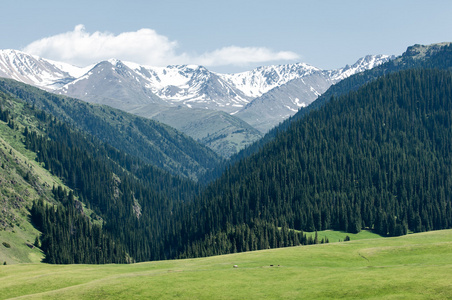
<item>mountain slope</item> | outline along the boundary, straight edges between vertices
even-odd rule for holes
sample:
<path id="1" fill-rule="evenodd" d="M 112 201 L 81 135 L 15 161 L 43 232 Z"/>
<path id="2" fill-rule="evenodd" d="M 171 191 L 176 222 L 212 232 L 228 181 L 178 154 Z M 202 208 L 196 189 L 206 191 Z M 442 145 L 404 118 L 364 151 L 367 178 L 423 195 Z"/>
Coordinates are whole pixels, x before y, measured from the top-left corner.
<path id="1" fill-rule="evenodd" d="M 0 92 L 0 130 L 2 134 L 0 154 L 1 161 L 0 178 L 2 184 L 0 199 L 2 205 L 0 231 L 0 239 L 5 242 L 0 249 L 0 257 L 8 262 L 36 262 L 42 254 L 36 247 L 40 247 L 45 254 L 45 263 L 121 263 L 164 258 L 172 251 L 162 247 L 175 220 L 170 221 L 174 207 L 190 201 L 198 192 L 200 186 L 192 181 L 174 176 L 139 159 L 102 142 L 93 136 L 57 119 L 53 116 L 7 94 Z M 30 254 L 36 258 L 26 260 Z"/>
<path id="2" fill-rule="evenodd" d="M 252 126 L 262 132 L 265 133 L 279 123 L 296 113 L 299 109 L 308 105 L 329 88 L 333 83 L 333 81 L 321 73 L 317 73 L 301 78 L 292 80 L 281 86 L 273 88 L 272 90 L 255 99 L 235 115 L 244 120 Z"/>
<path id="3" fill-rule="evenodd" d="M 345 80 L 341 81 L 333 86 L 316 101 L 310 106 L 300 110 L 293 118 L 297 119 L 312 110 L 318 108 L 328 101 L 333 96 L 338 96 L 357 89 L 363 85 L 374 80 L 383 75 L 404 70 L 417 68 L 448 69 L 452 68 L 452 43 L 439 43 L 428 45 L 414 45 L 407 48 L 406 52 L 394 59 L 367 71 L 353 75 Z"/>
<path id="4" fill-rule="evenodd" d="M 168 104 L 155 95 L 148 89 L 144 88 L 139 76 L 136 75 L 133 71 L 120 61 L 111 59 L 113 60 L 104 61 L 97 64 L 85 74 L 62 87 L 53 91 L 59 94 L 66 95 L 87 101 L 88 102 L 108 105 L 115 108 L 126 110 L 134 105 L 153 104 L 164 106 L 168 106 Z"/>
<path id="5" fill-rule="evenodd" d="M 152 119 L 171 126 L 177 129 L 210 148 L 223 157 L 227 158 L 261 138 L 262 134 L 257 130 L 238 118 L 224 112 L 204 109 L 189 109 L 183 106 L 164 108 L 156 110 L 154 105 L 141 106 L 128 111 L 139 116 Z"/>
<path id="6" fill-rule="evenodd" d="M 408 47 L 406 52 L 399 56 L 383 64 L 377 66 L 372 69 L 350 76 L 333 85 L 313 102 L 306 107 L 301 107 L 297 113 L 283 121 L 283 122 L 269 131 L 264 137 L 230 158 L 233 163 L 258 151 L 266 144 L 273 140 L 278 134 L 287 130 L 293 122 L 302 118 L 314 110 L 317 110 L 330 100 L 332 96 L 339 96 L 358 89 L 360 87 L 384 75 L 411 68 L 425 68 L 448 69 L 452 68 L 452 50 L 451 43 L 441 43 L 424 46 L 425 45 L 416 45 Z M 344 68 L 344 72 L 347 72 L 347 68 Z"/>
<path id="7" fill-rule="evenodd" d="M 191 65 L 160 67 L 143 66 L 130 62 L 123 62 L 113 59 L 84 68 L 80 68 L 28 55 L 20 51 L 2 50 L 0 54 L 0 76 L 15 79 L 55 93 L 73 97 L 92 103 L 103 104 L 142 116 L 155 118 L 160 121 L 164 120 L 177 129 L 203 142 L 224 157 L 228 157 L 255 141 L 260 134 L 250 129 L 248 125 L 233 118 L 240 118 L 253 127 L 265 132 L 296 112 L 299 108 L 309 104 L 331 84 L 390 59 L 388 56 L 369 56 L 361 59 L 353 65 L 341 69 L 325 71 L 303 63 L 260 67 L 250 71 L 234 74 L 220 74 L 212 72 L 201 66 Z M 203 114 L 199 109 L 211 111 L 224 112 L 235 116 L 227 120 L 223 113 L 216 114 L 216 123 L 212 113 Z M 182 114 L 183 123 L 169 119 Z M 196 112 L 182 111 L 181 106 L 187 109 L 198 109 Z"/>
<path id="8" fill-rule="evenodd" d="M 110 144 L 115 147 L 141 159 L 146 162 L 169 171 L 175 174 L 194 179 L 201 177 L 208 170 L 214 168 L 221 159 L 213 151 L 199 144 L 192 139 L 163 124 L 148 119 L 142 118 L 105 106 L 94 105 L 75 99 L 55 95 L 11 80 L 0 79 L 0 90 L 12 94 L 28 103 L 53 114 L 61 120 L 68 122 Z"/>
<path id="9" fill-rule="evenodd" d="M 41 134 L 45 134 L 39 120 L 34 115 L 29 113 L 30 109 L 10 96 L 0 92 L 0 141 L 1 145 L 0 154 L 1 159 L 0 180 L 1 184 L 0 195 L 1 208 L 0 215 L 0 256 L 0 261 L 5 264 L 40 262 L 44 257 L 41 247 L 42 235 L 34 226 L 29 211 L 36 201 L 45 201 L 50 208 L 54 209 L 54 205 L 61 205 L 54 192 L 57 185 L 59 191 L 70 190 L 60 179 L 55 176 L 40 163 L 36 161 L 37 154 L 25 146 L 23 133 L 29 128 L 33 128 Z M 82 220 L 76 221 L 72 218 L 72 226 L 87 225 L 89 220 L 84 215 Z M 91 213 L 79 201 L 75 200 L 79 210 L 86 214 Z M 92 251 L 92 248 L 85 244 L 86 251 Z M 103 236 L 101 229 L 98 237 Z M 62 210 L 58 210 L 60 215 Z"/>
<path id="10" fill-rule="evenodd" d="M 29 263 L 35 263 L 40 262 L 43 257 L 43 253 L 37 248 L 32 246 L 39 233 L 28 221 L 29 217 L 28 209 L 31 207 L 33 201 L 42 197 L 52 198 L 49 187 L 57 182 L 57 178 L 53 177 L 31 158 L 32 153 L 26 152 L 23 146 L 23 144 L 19 152 L 16 148 L 20 147 L 21 142 L 17 135 L 16 131 L 9 127 L 7 122 L 0 120 L 0 159 L 1 163 L 0 174 L 0 184 L 1 182 L 0 194 L 0 264 Z M 3 110 L 7 109 L 3 101 L 5 98 L 0 93 L 0 101 L 3 105 Z"/>
<path id="11" fill-rule="evenodd" d="M 329 229 L 357 232 L 366 227 L 384 235 L 403 235 L 409 230 L 417 232 L 452 227 L 452 131 L 452 76 L 450 72 L 435 70 L 417 70 L 413 71 L 403 71 L 385 76 L 359 89 L 327 103 L 320 109 L 293 123 L 286 132 L 280 134 L 257 153 L 240 161 L 228 169 L 216 182 L 212 183 L 192 209 L 195 222 L 191 227 L 181 228 L 189 244 L 191 239 L 199 239 L 187 251 L 203 255 L 202 249 L 217 239 L 226 239 L 215 253 L 229 253 L 236 249 L 261 249 L 274 246 L 275 242 L 270 239 L 271 224 L 283 227 L 281 234 L 290 236 L 290 228 L 309 231 Z"/>
<path id="12" fill-rule="evenodd" d="M 393 56 L 383 55 L 369 55 L 358 60 L 355 64 L 336 70 L 321 70 L 304 64 L 286 65 L 284 70 L 280 70 L 276 69 L 271 73 L 274 84 L 267 86 L 268 90 L 250 102 L 246 107 L 239 111 L 236 115 L 262 132 L 265 133 L 286 119 L 298 112 L 298 110 L 308 106 L 322 94 L 332 85 L 353 75 L 375 67 L 393 59 Z M 287 68 L 293 69 L 288 73 Z"/>

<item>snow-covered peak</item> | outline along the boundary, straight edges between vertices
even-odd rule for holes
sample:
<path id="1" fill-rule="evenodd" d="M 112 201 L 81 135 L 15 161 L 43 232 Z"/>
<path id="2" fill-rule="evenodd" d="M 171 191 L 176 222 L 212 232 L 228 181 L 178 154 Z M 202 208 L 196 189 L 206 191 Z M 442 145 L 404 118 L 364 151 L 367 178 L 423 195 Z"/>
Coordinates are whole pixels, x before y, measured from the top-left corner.
<path id="1" fill-rule="evenodd" d="M 247 96 L 253 98 L 259 97 L 270 90 L 278 86 L 280 86 L 294 79 L 298 79 L 316 72 L 320 72 L 322 70 L 304 63 L 297 63 L 295 64 L 277 65 L 265 66 L 259 67 L 253 70 L 234 74 L 217 74 L 222 78 L 233 85 L 241 91 Z"/>
<path id="2" fill-rule="evenodd" d="M 113 58 L 109 59 L 108 58 L 107 62 L 114 66 L 116 66 L 116 65 L 121 63 L 120 60 Z"/>
<path id="3" fill-rule="evenodd" d="M 164 67 L 157 67 L 142 65 L 132 62 L 122 61 L 114 58 L 83 68 L 34 56 L 15 50 L 0 50 L 0 77 L 12 78 L 50 91 L 93 101 L 100 96 L 105 97 L 107 91 L 115 91 L 107 95 L 114 100 L 119 94 L 126 95 L 128 100 L 133 101 L 133 97 L 140 97 L 146 100 L 155 96 L 169 105 L 184 105 L 191 108 L 196 108 L 220 110 L 230 113 L 236 113 L 252 101 L 272 91 L 288 86 L 285 90 L 297 91 L 289 104 L 291 111 L 299 108 L 302 103 L 307 104 L 307 100 L 299 98 L 300 92 L 293 86 L 300 85 L 315 97 L 327 88 L 325 84 L 330 85 L 352 75 L 374 67 L 387 61 L 392 58 L 386 55 L 368 56 L 359 59 L 355 64 L 336 70 L 322 70 L 313 66 L 303 63 L 263 66 L 250 71 L 233 74 L 221 74 L 212 72 L 200 65 L 172 65 Z"/>
<path id="4" fill-rule="evenodd" d="M 16 50 L 2 50 L 0 53 L 0 75 L 3 77 L 7 77 L 30 84 L 42 87 L 52 84 L 53 82 L 71 76 L 67 73 L 60 70 L 45 60 Z"/>
<path id="5" fill-rule="evenodd" d="M 0 50 L 0 76 L 10 78 L 49 90 L 57 89 L 66 83 L 82 75 L 86 72 L 87 68 L 79 68 L 65 63 L 57 62 L 32 55 L 16 50 L 6 49 L 8 50 Z"/>
<path id="6" fill-rule="evenodd" d="M 61 62 L 59 62 L 47 59 L 43 59 L 56 67 L 62 71 L 68 73 L 71 77 L 76 78 L 83 76 L 86 73 L 91 69 L 93 68 L 95 64 L 89 65 L 85 67 L 80 67 L 65 63 Z"/>
<path id="7" fill-rule="evenodd" d="M 332 80 L 339 81 L 358 73 L 371 69 L 388 61 L 395 58 L 394 56 L 384 55 L 368 55 L 359 59 L 358 59 L 356 63 L 351 66 L 347 65 L 343 68 L 336 70 L 332 71 Z"/>
<path id="8" fill-rule="evenodd" d="M 132 63 L 126 63 L 126 65 L 140 75 L 147 81 L 147 87 L 151 88 L 152 91 L 162 98 L 177 98 L 174 93 L 173 93 L 176 88 L 179 92 L 180 100 L 191 98 L 193 97 L 193 92 L 201 85 L 206 83 L 212 75 L 205 67 L 194 65 L 172 65 L 165 67 L 160 67 L 142 66 Z M 167 93 L 170 88 L 173 92 Z"/>

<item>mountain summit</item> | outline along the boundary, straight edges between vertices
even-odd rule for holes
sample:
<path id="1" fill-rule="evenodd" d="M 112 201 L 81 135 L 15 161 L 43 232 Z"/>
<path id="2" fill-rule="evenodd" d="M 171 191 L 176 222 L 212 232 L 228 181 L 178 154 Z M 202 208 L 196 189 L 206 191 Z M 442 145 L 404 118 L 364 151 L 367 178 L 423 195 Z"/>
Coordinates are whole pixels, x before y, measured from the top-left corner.
<path id="1" fill-rule="evenodd" d="M 177 106 L 181 105 L 191 108 L 198 108 L 225 111 L 231 114 L 237 113 L 253 100 L 260 97 L 274 89 L 281 87 L 294 80 L 315 75 L 323 77 L 326 82 L 334 83 L 354 74 L 363 71 L 390 60 L 392 57 L 385 55 L 367 56 L 358 60 L 354 65 L 335 70 L 322 70 L 304 63 L 277 65 L 259 67 L 250 71 L 232 74 L 223 74 L 211 72 L 203 66 L 193 65 L 179 65 L 163 67 L 156 67 L 144 66 L 131 62 L 124 62 L 114 59 L 103 61 L 85 68 L 81 68 L 31 55 L 15 50 L 0 50 L 0 76 L 14 79 L 52 92 L 79 98 L 86 101 L 107 104 L 117 107 L 121 101 L 127 106 L 154 103 L 166 106 Z M 300 99 L 298 106 L 308 105 L 312 100 Z M 317 95 L 322 91 L 318 91 L 313 93 Z M 312 90 L 310 85 L 307 89 Z"/>
<path id="2" fill-rule="evenodd" d="M 0 50 L 0 77 L 11 78 L 54 93 L 73 97 L 89 102 L 107 105 L 166 123 L 205 143 L 218 153 L 227 157 L 253 142 L 270 129 L 285 119 L 295 114 L 300 108 L 308 105 L 332 85 L 345 78 L 393 59 L 388 55 L 367 56 L 358 60 L 354 65 L 335 70 L 322 70 L 304 63 L 267 66 L 262 66 L 250 71 L 233 74 L 223 74 L 212 72 L 202 66 L 194 65 L 181 65 L 162 67 L 153 67 L 112 59 L 83 68 L 77 67 L 27 54 L 16 50 Z M 221 124 L 212 123 L 212 120 L 222 120 Z M 224 113 L 230 114 L 231 118 L 225 118 Z M 259 131 L 249 131 L 252 126 Z"/>

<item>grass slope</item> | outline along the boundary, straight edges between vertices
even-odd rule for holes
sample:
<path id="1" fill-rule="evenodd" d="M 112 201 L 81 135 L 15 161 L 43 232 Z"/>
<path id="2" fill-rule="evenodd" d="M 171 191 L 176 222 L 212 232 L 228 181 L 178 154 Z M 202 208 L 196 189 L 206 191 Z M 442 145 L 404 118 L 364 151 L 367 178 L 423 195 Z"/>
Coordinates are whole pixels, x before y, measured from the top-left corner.
<path id="1" fill-rule="evenodd" d="M 452 298 L 452 230 L 439 231 L 415 234 L 401 237 L 358 240 L 347 242 L 277 249 L 220 256 L 198 259 L 164 261 L 126 265 L 60 265 L 28 264 L 0 266 L 0 298 L 5 299 L 22 296 L 26 299 L 91 299 L 95 298 L 122 299 L 148 298 L 153 299 L 260 299 L 264 298 L 281 299 L 345 298 L 360 299 L 423 299 L 428 298 L 443 299 Z"/>
<path id="2" fill-rule="evenodd" d="M 352 241 L 356 240 L 369 239 L 379 238 L 383 237 L 379 235 L 368 230 L 363 230 L 358 233 L 348 233 L 344 231 L 326 230 L 317 232 L 319 242 L 323 239 L 328 239 L 330 243 L 339 242 L 344 241 L 347 235 Z M 304 232 L 307 236 L 311 236 L 313 239 L 315 236 L 315 232 Z"/>
<path id="3" fill-rule="evenodd" d="M 64 186 L 60 179 L 54 176 L 39 163 L 35 159 L 37 154 L 25 148 L 22 133 L 25 125 L 37 131 L 37 122 L 35 118 L 24 113 L 24 104 L 16 101 L 0 92 L 0 104 L 4 109 L 8 109 L 16 117 L 15 122 L 17 128 L 11 129 L 6 122 L 0 120 L 0 264 L 39 263 L 45 255 L 37 248 L 32 246 L 36 237 L 41 234 L 29 222 L 29 210 L 34 200 L 42 198 L 48 201 L 53 201 L 51 190 L 53 186 Z"/>

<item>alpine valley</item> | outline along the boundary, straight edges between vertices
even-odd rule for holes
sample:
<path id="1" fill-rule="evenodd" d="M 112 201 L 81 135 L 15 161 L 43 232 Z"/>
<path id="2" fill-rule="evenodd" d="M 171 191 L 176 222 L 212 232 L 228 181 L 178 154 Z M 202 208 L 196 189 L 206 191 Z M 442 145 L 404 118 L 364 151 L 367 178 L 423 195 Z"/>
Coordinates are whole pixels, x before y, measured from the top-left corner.
<path id="1" fill-rule="evenodd" d="M 27 296 L 33 298 L 130 298 L 130 294 L 145 298 L 215 298 L 219 293 L 226 298 L 414 298 L 450 298 L 452 197 L 452 43 L 412 45 L 399 57 L 368 56 L 343 69 L 327 71 L 303 64 L 264 67 L 238 74 L 216 74 L 200 66 L 176 66 L 153 68 L 116 60 L 105 61 L 83 69 L 10 50 L 2 52 L 0 91 L 0 262 L 8 266 L 0 266 L 0 299 Z"/>
<path id="2" fill-rule="evenodd" d="M 34 56 L 15 50 L 2 50 L 0 54 L 0 77 L 11 78 L 43 89 L 50 92 L 80 99 L 92 103 L 103 104 L 170 125 L 206 145 L 222 156 L 227 158 L 259 139 L 270 129 L 294 114 L 302 107 L 306 107 L 332 85 L 350 76 L 389 61 L 393 57 L 385 55 L 370 55 L 360 59 L 355 64 L 336 70 L 324 70 L 302 63 L 260 67 L 251 71 L 233 74 L 218 74 L 198 65 L 185 65 L 161 67 L 142 66 L 135 63 L 121 61 L 113 59 L 82 68 Z"/>

